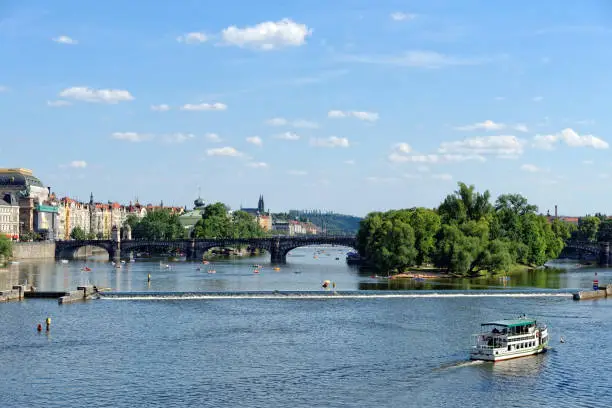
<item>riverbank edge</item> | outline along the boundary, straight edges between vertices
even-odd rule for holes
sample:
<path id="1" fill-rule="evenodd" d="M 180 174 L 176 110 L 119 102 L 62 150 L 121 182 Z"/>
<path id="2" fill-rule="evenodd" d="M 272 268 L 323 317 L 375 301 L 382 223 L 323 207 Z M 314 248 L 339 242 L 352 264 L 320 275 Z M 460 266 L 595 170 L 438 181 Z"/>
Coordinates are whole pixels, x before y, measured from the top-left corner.
<path id="1" fill-rule="evenodd" d="M 388 279 L 428 279 L 451 278 L 475 278 L 491 276 L 509 276 L 539 269 L 536 267 L 520 264 L 515 264 L 507 272 L 503 273 L 491 274 L 486 272 L 473 276 L 464 276 L 446 272 L 442 269 L 433 267 L 413 267 L 394 275 L 390 275 Z"/>

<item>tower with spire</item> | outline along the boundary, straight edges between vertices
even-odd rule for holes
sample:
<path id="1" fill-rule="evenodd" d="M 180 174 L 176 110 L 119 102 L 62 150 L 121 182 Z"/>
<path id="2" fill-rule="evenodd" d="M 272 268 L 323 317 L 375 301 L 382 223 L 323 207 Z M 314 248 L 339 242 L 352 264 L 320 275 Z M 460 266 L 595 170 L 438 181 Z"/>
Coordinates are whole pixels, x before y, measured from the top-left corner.
<path id="1" fill-rule="evenodd" d="M 264 214 L 265 210 L 264 201 L 263 195 L 260 195 L 258 202 L 258 204 L 257 209 L 260 214 Z"/>

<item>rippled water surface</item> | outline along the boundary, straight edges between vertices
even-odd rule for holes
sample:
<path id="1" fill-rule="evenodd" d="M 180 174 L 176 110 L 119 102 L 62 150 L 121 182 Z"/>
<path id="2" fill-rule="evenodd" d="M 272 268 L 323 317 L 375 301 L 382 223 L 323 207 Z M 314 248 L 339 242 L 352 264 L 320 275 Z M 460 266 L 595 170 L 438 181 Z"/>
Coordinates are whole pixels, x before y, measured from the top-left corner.
<path id="1" fill-rule="evenodd" d="M 0 304 L 0 404 L 4 407 L 59 407 L 83 405 L 96 407 L 177 406 L 244 407 L 437 407 L 532 406 L 555 407 L 611 407 L 612 399 L 606 389 L 612 373 L 612 300 L 575 302 L 557 287 L 489 288 L 487 292 L 458 290 L 390 291 L 359 291 L 361 285 L 373 279 L 330 259 L 327 264 L 311 266 L 312 253 L 300 263 L 295 261 L 275 272 L 264 267 L 258 276 L 251 272 L 252 259 L 216 265 L 217 275 L 195 270 L 195 264 L 173 264 L 170 270 L 160 269 L 158 263 L 136 263 L 120 271 L 98 264 L 86 279 L 106 280 L 98 285 L 139 293 L 62 306 L 49 299 Z M 547 323 L 552 335 L 550 353 L 492 364 L 467 361 L 471 335 L 482 321 L 516 316 L 525 313 Z M 73 287 L 83 276 L 72 263 L 26 272 L 11 272 L 48 289 Z M 171 292 L 245 290 L 317 291 L 319 297 L 291 296 L 268 298 L 235 295 L 226 297 L 186 296 Z M 571 282 L 564 288 L 587 287 L 594 272 L 572 271 L 555 273 L 557 282 Z M 343 297 L 319 291 L 322 278 L 337 281 L 338 292 L 351 294 Z M 36 333 L 35 325 L 51 315 L 51 332 Z M 599 270 L 600 281 L 606 281 L 607 271 Z M 147 272 L 153 276 L 150 288 L 146 282 Z M 158 292 L 166 293 L 165 299 L 159 299 Z"/>

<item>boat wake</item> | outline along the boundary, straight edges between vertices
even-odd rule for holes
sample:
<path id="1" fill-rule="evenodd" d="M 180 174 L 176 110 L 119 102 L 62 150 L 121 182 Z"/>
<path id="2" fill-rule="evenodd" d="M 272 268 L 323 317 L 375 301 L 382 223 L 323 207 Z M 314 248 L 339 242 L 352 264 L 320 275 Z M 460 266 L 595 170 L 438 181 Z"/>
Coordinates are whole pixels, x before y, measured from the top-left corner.
<path id="1" fill-rule="evenodd" d="M 377 291 L 251 291 L 229 291 L 227 292 L 101 292 L 99 298 L 109 300 L 212 300 L 235 299 L 287 299 L 300 300 L 319 299 L 324 300 L 337 299 L 377 299 L 418 298 L 476 298 L 491 297 L 526 298 L 559 297 L 572 298 L 572 293 L 556 292 L 542 292 L 498 293 L 494 292 L 478 293 L 425 293 Z"/>
<path id="2" fill-rule="evenodd" d="M 442 366 L 436 369 L 435 371 L 441 371 L 459 368 L 471 366 L 480 365 L 488 362 L 481 360 L 469 360 L 467 361 L 461 361 L 447 365 Z"/>

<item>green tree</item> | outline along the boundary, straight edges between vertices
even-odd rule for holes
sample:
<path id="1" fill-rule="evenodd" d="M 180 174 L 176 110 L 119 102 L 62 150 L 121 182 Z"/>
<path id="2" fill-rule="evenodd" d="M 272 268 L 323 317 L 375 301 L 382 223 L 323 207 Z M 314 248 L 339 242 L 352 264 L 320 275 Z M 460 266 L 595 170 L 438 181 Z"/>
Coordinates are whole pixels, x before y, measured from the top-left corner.
<path id="1" fill-rule="evenodd" d="M 363 220 L 357 237 L 358 250 L 380 270 L 389 271 L 399 270 L 415 264 L 417 252 L 414 246 L 415 242 L 414 232 L 409 222 L 410 212 L 405 210 L 399 211 L 390 211 L 386 213 L 371 213 Z"/>
<path id="2" fill-rule="evenodd" d="M 79 226 L 75 226 L 72 230 L 70 234 L 70 238 L 74 240 L 86 240 L 87 238 L 87 233 Z"/>
<path id="3" fill-rule="evenodd" d="M 168 209 L 159 209 L 147 213 L 142 219 L 135 223 L 133 218 L 128 218 L 125 223 L 132 226 L 132 236 L 137 239 L 162 240 L 173 240 L 183 238 L 184 230 L 179 221 L 178 215 L 174 214 Z"/>
<path id="4" fill-rule="evenodd" d="M 244 211 L 236 211 L 232 214 L 231 233 L 232 238 L 253 238 L 266 236 L 266 231 L 261 228 L 255 217 Z"/>
<path id="5" fill-rule="evenodd" d="M 593 216 L 586 216 L 579 219 L 577 232 L 576 232 L 578 240 L 591 241 L 596 241 L 597 237 L 598 229 L 601 222 L 600 218 Z"/>
<path id="6" fill-rule="evenodd" d="M 436 242 L 435 237 L 441 226 L 441 221 L 439 216 L 435 211 L 425 208 L 414 208 L 409 211 L 409 222 L 414 232 L 415 241 L 414 245 L 417 251 L 416 262 L 417 265 L 422 265 L 431 261 Z"/>
<path id="7" fill-rule="evenodd" d="M 194 237 L 199 238 L 232 238 L 232 221 L 227 212 L 227 207 L 222 203 L 218 202 L 216 203 L 207 205 L 204 209 L 202 215 L 202 219 L 198 221 L 194 227 Z"/>
<path id="8" fill-rule="evenodd" d="M 612 219 L 605 219 L 599 224 L 597 237 L 597 241 L 604 242 L 612 242 Z"/>
<path id="9" fill-rule="evenodd" d="M 8 258 L 12 256 L 12 242 L 9 238 L 4 235 L 0 234 L 0 255 L 2 255 L 6 258 Z"/>
<path id="10" fill-rule="evenodd" d="M 490 214 L 492 210 L 492 206 L 489 201 L 490 199 L 490 194 L 488 190 L 481 194 L 475 191 L 474 185 L 469 186 L 462 182 L 458 182 L 459 189 L 452 194 L 447 196 L 438 208 L 438 212 L 441 218 L 443 223 L 455 222 L 460 223 L 471 220 L 478 220 Z"/>

